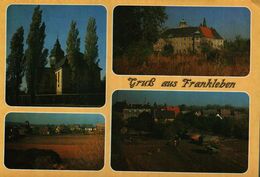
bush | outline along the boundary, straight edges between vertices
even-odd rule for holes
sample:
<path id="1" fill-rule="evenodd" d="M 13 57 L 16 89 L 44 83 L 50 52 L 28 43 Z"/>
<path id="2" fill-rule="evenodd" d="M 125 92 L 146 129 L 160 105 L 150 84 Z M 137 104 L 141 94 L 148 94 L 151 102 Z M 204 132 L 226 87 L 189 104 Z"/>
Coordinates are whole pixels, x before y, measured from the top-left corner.
<path id="1" fill-rule="evenodd" d="M 136 42 L 129 47 L 128 48 L 125 55 L 126 55 L 127 58 L 132 61 L 132 63 L 136 64 L 137 65 L 143 64 L 149 55 L 150 56 L 152 54 L 153 50 L 152 46 L 147 42 L 145 41 L 139 41 L 137 42 Z"/>
<path id="2" fill-rule="evenodd" d="M 167 44 L 163 47 L 163 51 L 161 52 L 162 56 L 168 57 L 173 55 L 174 49 L 172 45 L 171 44 Z"/>

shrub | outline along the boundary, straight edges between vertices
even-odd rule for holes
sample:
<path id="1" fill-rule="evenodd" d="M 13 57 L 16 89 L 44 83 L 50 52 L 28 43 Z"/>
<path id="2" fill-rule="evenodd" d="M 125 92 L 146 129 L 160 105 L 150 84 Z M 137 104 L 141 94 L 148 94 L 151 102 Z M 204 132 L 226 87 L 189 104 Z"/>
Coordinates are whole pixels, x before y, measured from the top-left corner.
<path id="1" fill-rule="evenodd" d="M 163 51 L 161 52 L 162 56 L 168 57 L 173 55 L 174 49 L 172 45 L 171 44 L 167 44 L 163 47 Z"/>

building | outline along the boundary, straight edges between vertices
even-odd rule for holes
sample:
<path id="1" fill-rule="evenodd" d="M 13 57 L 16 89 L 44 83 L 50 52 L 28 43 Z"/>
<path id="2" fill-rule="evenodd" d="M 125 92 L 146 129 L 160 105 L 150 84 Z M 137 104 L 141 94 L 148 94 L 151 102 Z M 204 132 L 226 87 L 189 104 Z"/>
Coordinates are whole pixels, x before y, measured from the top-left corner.
<path id="1" fill-rule="evenodd" d="M 126 120 L 130 118 L 137 117 L 142 113 L 144 112 L 151 113 L 151 108 L 141 105 L 137 106 L 139 105 L 133 105 L 124 109 L 123 110 L 123 120 Z"/>
<path id="2" fill-rule="evenodd" d="M 162 109 L 173 113 L 175 117 L 181 112 L 180 109 L 180 107 L 176 106 L 165 106 L 167 107 L 163 108 Z"/>
<path id="3" fill-rule="evenodd" d="M 42 135 L 50 135 L 50 130 L 47 126 L 43 126 L 39 128 L 39 134 Z"/>
<path id="4" fill-rule="evenodd" d="M 211 116 L 215 116 L 220 112 L 216 109 L 205 109 L 201 112 L 203 112 L 203 116 L 207 117 Z"/>
<path id="5" fill-rule="evenodd" d="M 96 132 L 99 134 L 104 134 L 105 130 L 105 124 L 103 123 L 97 123 L 96 126 Z"/>
<path id="6" fill-rule="evenodd" d="M 220 115 L 223 117 L 234 117 L 234 111 L 230 109 L 226 108 L 222 108 L 221 110 L 220 108 Z"/>
<path id="7" fill-rule="evenodd" d="M 211 47 L 216 49 L 220 49 L 222 48 L 224 44 L 224 40 L 221 36 L 217 31 L 216 29 L 207 26 L 205 18 L 204 19 L 203 24 L 197 27 L 193 27 L 189 26 L 188 25 L 184 20 L 180 21 L 179 26 L 175 28 L 168 29 L 162 33 L 161 38 L 154 45 L 154 51 L 161 52 L 166 44 L 170 44 L 173 48 L 174 54 L 187 54 L 192 52 L 199 53 L 201 52 L 201 46 L 204 42 L 208 43 Z"/>
<path id="8" fill-rule="evenodd" d="M 175 113 L 172 111 L 163 110 L 159 109 L 155 109 L 157 110 L 154 110 L 154 122 L 159 123 L 164 123 L 173 122 L 175 118 Z"/>
<path id="9" fill-rule="evenodd" d="M 59 61 L 57 63 L 53 62 L 54 64 L 50 67 L 54 68 L 55 77 L 56 85 L 56 95 L 60 95 L 68 93 L 86 93 L 90 91 L 99 91 L 101 88 L 101 76 L 100 71 L 101 73 L 102 68 L 99 67 L 98 64 L 93 64 L 91 67 L 91 71 L 87 64 L 86 63 L 82 63 L 81 67 L 84 68 L 80 71 L 78 71 L 80 76 L 77 81 L 79 83 L 75 84 L 72 80 L 72 73 L 67 56 L 66 56 Z M 82 53 L 78 56 L 82 59 L 79 59 L 82 61 L 84 57 Z M 55 61 L 55 58 L 50 59 Z"/>
<path id="10" fill-rule="evenodd" d="M 68 93 L 72 92 L 71 87 L 71 71 L 69 66 L 68 61 L 66 57 L 64 57 L 64 58 L 57 63 L 56 62 L 54 73 L 55 71 L 56 81 L 56 93 L 57 95 L 61 95 L 63 93 Z"/>

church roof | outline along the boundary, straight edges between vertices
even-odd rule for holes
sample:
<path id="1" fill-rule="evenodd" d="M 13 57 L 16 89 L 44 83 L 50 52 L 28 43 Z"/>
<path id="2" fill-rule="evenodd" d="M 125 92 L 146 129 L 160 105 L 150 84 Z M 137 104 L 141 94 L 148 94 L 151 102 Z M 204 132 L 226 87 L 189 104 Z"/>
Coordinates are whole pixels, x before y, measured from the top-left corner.
<path id="1" fill-rule="evenodd" d="M 55 68 L 56 70 L 62 67 L 67 64 L 68 64 L 66 55 L 63 59 L 61 59 L 57 64 L 56 62 Z"/>
<path id="2" fill-rule="evenodd" d="M 56 62 L 55 69 L 56 70 L 57 70 L 62 67 L 67 66 L 68 66 L 68 60 L 66 55 L 63 59 L 61 59 L 57 64 Z M 101 70 L 103 69 L 99 67 L 98 64 L 93 65 L 97 68 L 95 69 Z M 83 57 L 83 55 L 84 54 L 80 53 L 80 57 Z"/>

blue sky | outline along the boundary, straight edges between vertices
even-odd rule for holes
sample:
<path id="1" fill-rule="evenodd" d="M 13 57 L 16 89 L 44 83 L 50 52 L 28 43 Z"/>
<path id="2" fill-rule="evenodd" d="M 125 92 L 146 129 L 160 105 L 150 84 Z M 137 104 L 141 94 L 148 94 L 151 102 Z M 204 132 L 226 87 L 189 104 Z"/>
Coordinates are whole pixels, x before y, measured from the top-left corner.
<path id="1" fill-rule="evenodd" d="M 98 40 L 99 53 L 100 65 L 103 70 L 101 72 L 101 77 L 105 76 L 106 54 L 106 9 L 101 6 L 89 6 L 57 5 L 42 5 L 40 6 L 43 11 L 42 17 L 42 21 L 46 23 L 46 29 L 45 48 L 49 49 L 49 53 L 51 49 L 52 49 L 57 37 L 59 38 L 62 48 L 66 53 L 66 42 L 68 33 L 70 28 L 70 24 L 72 20 L 76 21 L 81 41 L 81 52 L 84 52 L 84 43 L 86 32 L 86 28 L 89 17 L 94 17 L 96 20 Z M 7 14 L 7 56 L 10 52 L 9 47 L 12 36 L 20 26 L 24 26 L 25 33 L 24 37 L 26 42 L 28 34 L 32 16 L 35 6 L 33 5 L 12 5 L 8 7 Z M 26 50 L 27 46 L 24 47 Z"/>
<path id="2" fill-rule="evenodd" d="M 62 114 L 56 113 L 58 114 L 52 113 L 9 113 L 6 117 L 6 122 L 23 122 L 28 121 L 32 124 L 92 124 L 94 125 L 98 123 L 104 123 L 104 121 L 105 121 L 103 116 L 98 114 Z"/>
<path id="3" fill-rule="evenodd" d="M 178 26 L 179 22 L 183 19 L 187 22 L 189 26 L 199 26 L 203 22 L 203 18 L 206 17 L 207 26 L 215 28 L 223 38 L 228 39 L 234 39 L 235 35 L 240 35 L 245 38 L 250 38 L 250 13 L 249 9 L 242 7 L 166 7 L 166 12 L 168 15 L 168 19 L 164 25 L 170 28 L 174 28 Z"/>
<path id="4" fill-rule="evenodd" d="M 113 93 L 113 104 L 117 101 L 122 101 L 126 100 L 127 103 L 136 104 L 141 104 L 148 103 L 152 104 L 155 102 L 158 104 L 179 105 L 183 104 L 190 105 L 204 106 L 210 104 L 227 105 L 231 105 L 239 107 L 249 107 L 249 98 L 247 94 L 242 92 L 194 92 L 172 91 L 135 91 L 121 90 Z"/>

